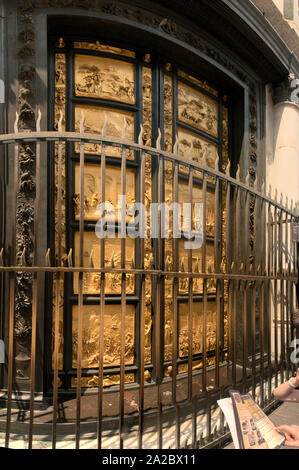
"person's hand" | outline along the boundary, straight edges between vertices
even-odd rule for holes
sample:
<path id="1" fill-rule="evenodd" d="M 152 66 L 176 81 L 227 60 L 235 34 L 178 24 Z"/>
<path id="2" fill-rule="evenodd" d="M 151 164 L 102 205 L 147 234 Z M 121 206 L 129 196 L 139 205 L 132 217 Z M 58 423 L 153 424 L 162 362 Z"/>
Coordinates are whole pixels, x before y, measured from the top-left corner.
<path id="1" fill-rule="evenodd" d="M 278 431 L 282 431 L 285 433 L 285 437 L 286 439 L 285 444 L 286 446 L 295 447 L 299 447 L 299 426 L 293 425 L 283 425 L 276 427 L 277 432 Z"/>
<path id="2" fill-rule="evenodd" d="M 297 384 L 299 385 L 299 368 L 297 369 L 296 378 L 295 376 Z"/>

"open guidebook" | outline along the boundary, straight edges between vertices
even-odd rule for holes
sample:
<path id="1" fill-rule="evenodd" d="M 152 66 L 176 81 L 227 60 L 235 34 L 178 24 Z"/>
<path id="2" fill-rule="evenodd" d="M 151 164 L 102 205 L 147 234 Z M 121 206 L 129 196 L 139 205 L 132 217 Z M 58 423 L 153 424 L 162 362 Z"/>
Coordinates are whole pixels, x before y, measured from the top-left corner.
<path id="1" fill-rule="evenodd" d="M 226 398 L 218 401 L 220 407 L 224 414 L 230 429 L 232 436 L 234 445 L 236 449 L 273 449 L 278 448 L 283 445 L 285 439 L 280 433 L 275 430 L 275 426 L 256 403 L 250 394 L 241 395 L 238 391 L 230 390 L 230 398 Z"/>

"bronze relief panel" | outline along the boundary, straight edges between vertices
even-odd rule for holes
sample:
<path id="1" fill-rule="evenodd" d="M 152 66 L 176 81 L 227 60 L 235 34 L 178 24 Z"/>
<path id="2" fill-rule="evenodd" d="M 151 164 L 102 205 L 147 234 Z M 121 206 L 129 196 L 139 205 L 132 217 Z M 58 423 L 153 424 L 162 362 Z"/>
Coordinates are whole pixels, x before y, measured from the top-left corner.
<path id="1" fill-rule="evenodd" d="M 117 101 L 133 105 L 135 102 L 135 68 L 134 64 L 114 59 L 84 55 L 75 55 L 75 92 L 76 96 Z"/>
<path id="2" fill-rule="evenodd" d="M 106 190 L 105 201 L 101 201 L 101 164 L 93 164 L 85 163 L 84 168 L 84 218 L 93 221 L 97 221 L 100 216 L 96 212 L 97 206 L 103 202 L 106 202 L 112 204 L 115 210 L 115 221 L 118 221 L 118 195 L 122 195 L 121 186 L 121 167 L 105 166 L 105 186 Z M 126 169 L 126 184 L 127 188 L 126 195 L 126 209 L 135 202 L 135 175 L 133 170 Z M 80 205 L 80 167 L 79 163 L 75 163 L 75 185 L 74 202 L 75 216 L 76 220 L 79 220 Z M 106 217 L 109 221 L 109 213 Z M 111 213 L 110 218 L 113 221 Z"/>
<path id="3" fill-rule="evenodd" d="M 215 168 L 215 162 L 217 159 L 218 150 L 217 145 L 209 142 L 203 138 L 197 135 L 183 129 L 179 128 L 178 130 L 179 150 L 179 155 L 189 159 L 190 157 L 190 153 L 192 150 L 192 158 L 194 162 L 202 163 L 205 155 L 207 164 L 209 168 Z"/>
<path id="4" fill-rule="evenodd" d="M 205 132 L 215 137 L 218 135 L 218 109 L 217 102 L 189 86 L 179 82 L 178 87 L 178 119 L 182 122 Z"/>
<path id="5" fill-rule="evenodd" d="M 124 126 L 126 123 L 126 139 L 129 140 L 134 141 L 134 114 L 128 112 L 101 107 L 91 106 L 79 105 L 75 107 L 75 128 L 76 132 L 80 132 L 80 123 L 82 119 L 82 112 L 85 116 L 84 128 L 86 133 L 102 134 L 102 129 L 105 121 L 105 117 L 107 114 L 108 122 L 106 131 L 106 135 L 110 137 L 121 138 Z M 92 154 L 101 155 L 101 144 L 93 143 L 85 143 L 85 153 Z M 108 156 L 117 157 L 121 157 L 121 149 L 114 146 L 106 146 L 106 153 Z M 127 150 L 127 155 L 129 159 L 134 159 L 134 154 L 132 150 Z M 79 153 L 79 143 L 75 143 L 75 151 Z"/>
<path id="6" fill-rule="evenodd" d="M 192 306 L 193 310 L 192 339 L 192 354 L 198 354 L 203 352 L 202 346 L 203 342 L 203 302 L 193 302 Z M 188 355 L 188 303 L 180 303 L 179 308 L 179 357 L 185 357 Z M 216 302 L 210 300 L 207 304 L 207 328 L 205 333 L 207 338 L 207 351 L 215 349 L 216 345 Z"/>
<path id="7" fill-rule="evenodd" d="M 91 262 L 95 268 L 100 267 L 101 253 L 101 240 L 97 237 L 96 232 L 84 232 L 84 246 L 83 259 L 84 267 L 91 267 Z M 105 240 L 105 267 L 121 268 L 121 238 L 107 238 Z M 91 273 L 87 272 L 83 274 L 83 294 L 89 294 L 100 295 L 100 273 Z M 107 273 L 105 277 L 106 281 L 105 286 L 105 294 L 116 295 L 121 295 L 121 274 Z M 135 261 L 135 241 L 127 236 L 126 241 L 126 256 L 125 265 L 126 269 L 130 269 Z M 134 274 L 127 274 L 126 294 L 133 294 L 135 289 Z M 79 266 L 79 232 L 75 232 L 74 243 L 75 255 L 74 259 L 76 268 Z M 74 294 L 78 294 L 78 273 L 74 273 L 73 284 Z"/>
<path id="8" fill-rule="evenodd" d="M 82 368 L 97 368 L 99 365 L 99 337 L 101 325 L 100 324 L 100 307 L 92 305 L 83 305 L 83 325 L 82 358 Z M 120 315 L 121 317 L 121 305 L 106 305 L 104 319 L 104 367 L 109 367 L 120 366 L 121 328 Z M 125 363 L 128 365 L 134 363 L 134 341 L 135 333 L 134 329 L 135 317 L 135 307 L 132 305 L 126 305 L 125 330 Z M 72 364 L 75 369 L 77 366 L 78 332 L 78 306 L 73 306 L 72 315 Z"/>

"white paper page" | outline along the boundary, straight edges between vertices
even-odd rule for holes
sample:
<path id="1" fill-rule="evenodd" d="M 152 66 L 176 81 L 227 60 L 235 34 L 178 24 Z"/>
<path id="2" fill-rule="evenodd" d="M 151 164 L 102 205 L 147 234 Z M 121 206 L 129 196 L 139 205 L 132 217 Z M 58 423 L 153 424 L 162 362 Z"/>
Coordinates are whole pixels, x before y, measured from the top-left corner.
<path id="1" fill-rule="evenodd" d="M 224 414 L 228 424 L 232 437 L 235 449 L 239 449 L 239 442 L 237 432 L 233 407 L 232 400 L 231 398 L 227 398 L 216 401 Z"/>

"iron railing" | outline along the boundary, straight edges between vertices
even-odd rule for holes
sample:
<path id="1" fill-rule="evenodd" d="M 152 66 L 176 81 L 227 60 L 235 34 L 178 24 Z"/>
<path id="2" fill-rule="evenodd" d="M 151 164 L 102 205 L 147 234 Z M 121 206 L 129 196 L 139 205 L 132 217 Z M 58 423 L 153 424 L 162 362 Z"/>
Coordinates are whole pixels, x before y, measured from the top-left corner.
<path id="1" fill-rule="evenodd" d="M 273 388 L 290 377 L 296 366 L 289 361 L 291 341 L 297 336 L 290 319 L 295 306 L 295 284 L 298 279 L 296 246 L 291 239 L 291 225 L 298 220 L 298 212 L 265 192 L 265 187 L 249 186 L 249 175 L 241 182 L 238 169 L 235 177 L 230 176 L 230 168 L 222 172 L 217 161 L 214 169 L 207 166 L 206 161 L 198 162 L 179 156 L 177 141 L 171 154 L 160 149 L 160 136 L 155 149 L 142 145 L 142 129 L 137 143 L 126 140 L 124 132 L 121 139 L 100 135 L 85 133 L 82 121 L 81 132 L 63 132 L 60 122 L 58 131 L 41 132 L 37 122 L 37 132 L 19 132 L 16 124 L 14 133 L 0 136 L 2 158 L 12 159 L 13 176 L 9 175 L 11 210 L 4 216 L 11 238 L 1 247 L 0 270 L 2 278 L 3 316 L 7 321 L 7 362 L 2 367 L 2 395 L 1 429 L 4 446 L 14 446 L 20 418 L 15 412 L 18 403 L 25 407 L 19 439 L 24 439 L 29 448 L 38 446 L 38 433 L 48 434 L 49 447 L 56 448 L 63 433 L 73 434 L 74 445 L 79 448 L 87 444 L 83 433 L 92 429 L 95 447 L 181 448 L 185 447 L 200 448 L 220 445 L 229 435 L 225 419 L 217 407 L 217 399 L 226 396 L 230 386 L 245 392 L 249 391 L 265 410 L 276 404 L 272 396 Z M 139 240 L 139 256 L 130 268 L 126 268 L 126 241 L 122 238 L 120 267 L 105 264 L 105 239 L 100 239 L 101 249 L 100 266 L 83 266 L 84 236 L 84 183 L 85 147 L 86 143 L 101 144 L 101 200 L 105 202 L 106 147 L 111 146 L 120 148 L 121 193 L 126 194 L 127 149 L 133 151 L 138 165 L 136 188 L 139 202 L 145 201 L 145 174 L 147 157 L 157 173 L 151 172 L 152 184 L 156 189 L 156 202 L 163 203 L 165 195 L 165 169 L 168 164 L 172 166 L 172 193 L 174 202 L 179 201 L 179 181 L 183 173 L 188 189 L 189 199 L 192 204 L 194 181 L 199 181 L 203 206 L 203 238 L 201 266 L 193 264 L 191 249 L 188 255 L 188 265 L 182 268 L 179 258 L 178 239 L 173 239 L 173 258 L 170 263 L 164 256 L 164 241 L 160 236 L 155 243 L 150 264 L 146 268 L 144 239 Z M 82 396 L 88 392 L 82 387 L 82 329 L 84 294 L 83 273 L 99 273 L 100 285 L 98 313 L 101 326 L 105 320 L 105 281 L 108 274 L 121 275 L 119 386 L 105 388 L 104 329 L 100 329 L 98 348 L 99 365 L 97 373 L 98 384 L 86 396 L 97 396 L 95 418 L 89 422 L 82 418 Z M 72 422 L 63 422 L 60 411 L 64 398 L 59 387 L 59 301 L 64 277 L 78 272 L 78 346 L 77 353 L 75 413 Z M 56 298 L 54 317 L 53 386 L 47 397 L 50 419 L 39 430 L 39 413 L 36 407 L 36 366 L 37 320 L 43 313 L 37 303 L 39 273 L 47 275 L 54 285 Z M 72 253 L 68 252 L 67 263 L 63 263 L 62 239 L 63 159 L 63 145 L 79 142 L 80 185 L 79 208 L 79 265 L 74 267 Z M 27 402 L 17 390 L 15 376 L 15 301 L 16 281 L 18 273 L 30 273 L 32 277 L 30 387 Z M 44 147 L 54 148 L 55 143 L 57 147 L 57 258 L 47 249 L 44 264 L 38 262 L 39 220 L 46 215 L 40 214 L 41 159 L 48 157 Z M 27 143 L 35 147 L 35 190 L 32 263 L 26 262 L 26 249 L 18 258 L 16 246 L 16 222 L 20 184 L 20 147 Z M 133 384 L 126 384 L 125 344 L 125 329 L 127 296 L 126 281 L 130 275 L 140 280 L 139 305 L 135 350 L 137 373 Z M 179 281 L 187 278 L 188 338 L 187 370 L 180 372 L 179 343 Z M 145 377 L 146 366 L 144 356 L 145 334 L 146 282 L 151 282 L 153 323 L 152 340 L 152 374 L 150 382 Z M 163 360 L 164 308 L 164 282 L 171 282 L 172 302 L 172 358 L 169 362 Z M 199 354 L 193 354 L 193 313 L 194 299 L 193 284 L 196 279 L 202 280 L 202 347 Z M 214 189 L 214 249 L 213 264 L 207 262 L 207 185 L 212 181 Z M 213 282 L 215 287 L 215 341 L 212 348 L 207 343 L 208 282 Z M 104 411 L 104 400 L 108 393 L 117 397 L 118 409 L 113 418 Z M 124 408 L 129 390 L 136 405 L 134 411 Z M 145 403 L 155 395 L 152 406 Z M 168 376 L 163 372 L 170 367 Z"/>

